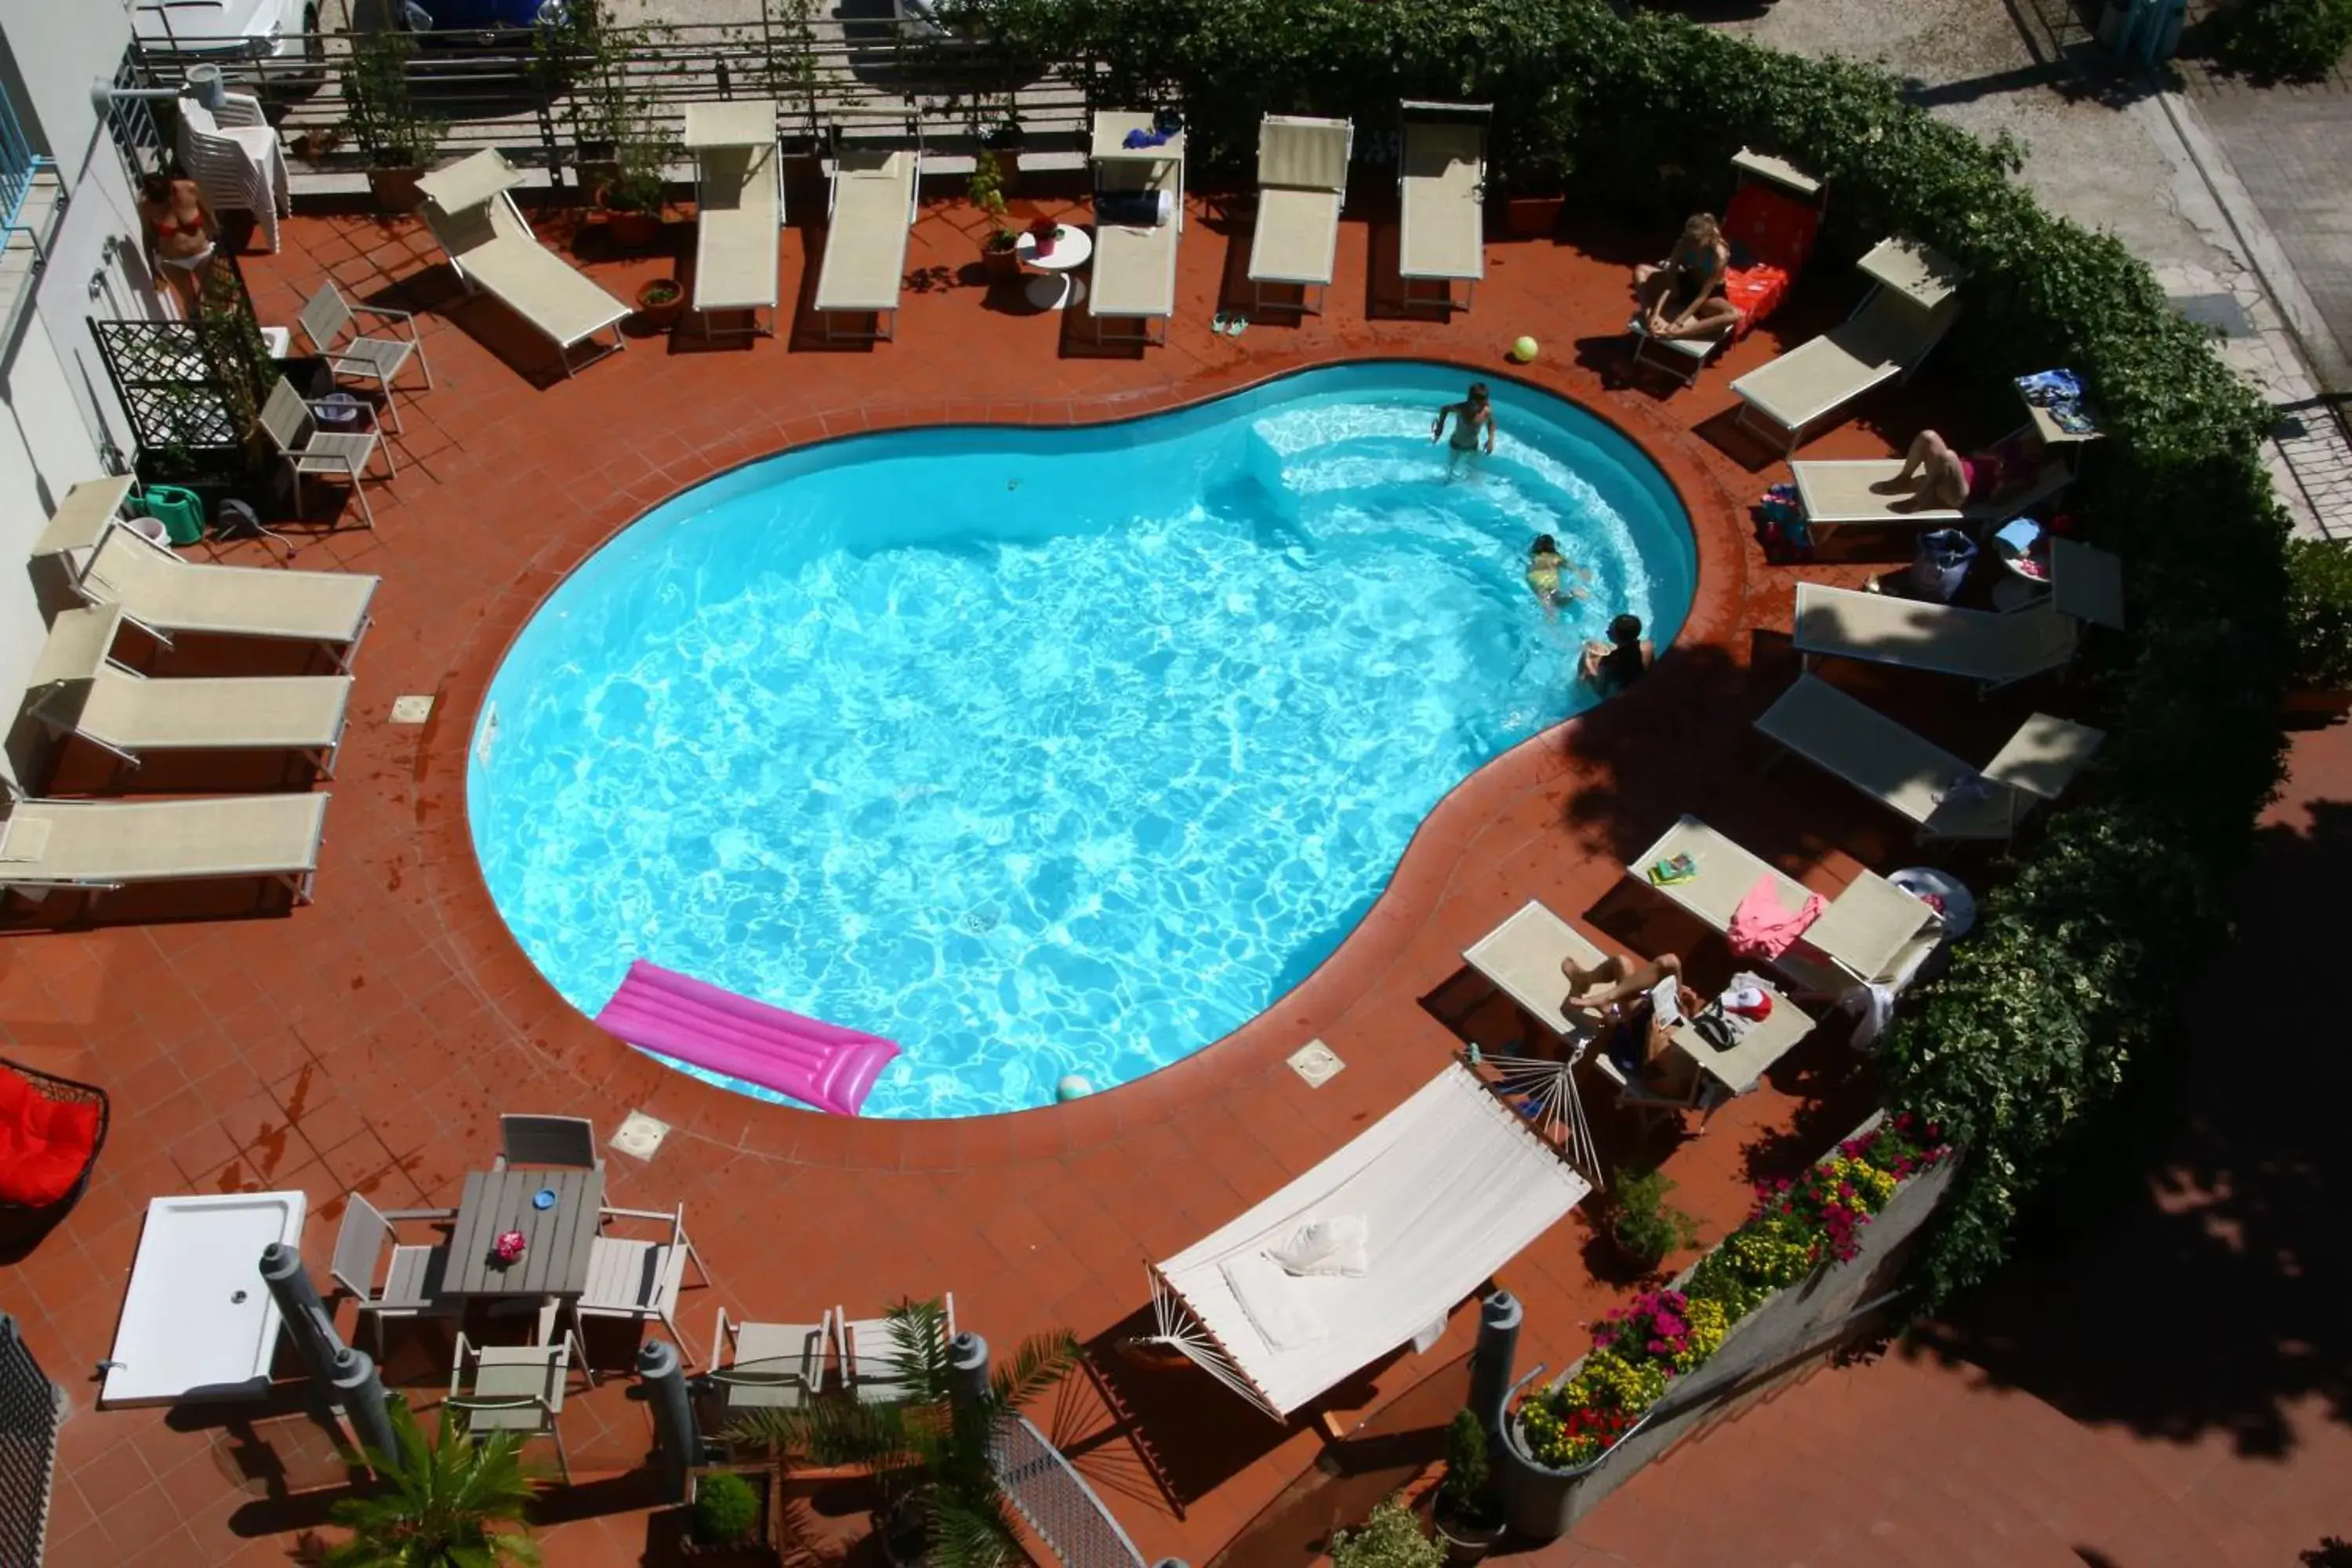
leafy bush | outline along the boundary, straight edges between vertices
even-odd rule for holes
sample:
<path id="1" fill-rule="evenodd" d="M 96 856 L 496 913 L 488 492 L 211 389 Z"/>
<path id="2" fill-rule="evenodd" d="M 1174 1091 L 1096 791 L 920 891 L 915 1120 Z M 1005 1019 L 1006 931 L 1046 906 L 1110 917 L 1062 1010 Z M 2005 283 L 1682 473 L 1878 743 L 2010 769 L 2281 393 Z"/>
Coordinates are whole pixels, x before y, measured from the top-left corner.
<path id="1" fill-rule="evenodd" d="M 1377 1506 L 1364 1523 L 1355 1529 L 1334 1532 L 1328 1549 L 1334 1568 L 1440 1568 L 1445 1555 L 1444 1548 L 1428 1534 L 1404 1503 L 1401 1495 L 1392 1495 Z"/>
<path id="2" fill-rule="evenodd" d="M 411 95 L 407 68 L 416 48 L 413 37 L 404 30 L 389 27 L 371 35 L 355 47 L 344 80 L 349 114 L 346 129 L 371 168 L 387 170 L 424 166 L 433 162 L 446 124 L 420 113 Z"/>
<path id="3" fill-rule="evenodd" d="M 1476 1412 L 1466 1408 L 1456 1412 L 1447 1432 L 1445 1469 L 1438 1491 L 1436 1508 L 1442 1521 L 1450 1519 L 1466 1529 L 1480 1530 L 1492 1528 L 1500 1521 L 1499 1503 L 1493 1489 L 1488 1441 L 1485 1425 Z"/>
<path id="4" fill-rule="evenodd" d="M 697 1482 L 692 1527 L 695 1541 L 709 1545 L 741 1541 L 751 1533 L 757 1521 L 761 1501 L 751 1484 L 741 1476 L 729 1471 L 716 1471 L 700 1477 Z"/>
<path id="5" fill-rule="evenodd" d="M 1613 1192 L 1609 1222 L 1613 1237 L 1631 1258 L 1654 1267 L 1676 1249 L 1692 1245 L 1698 1236 L 1696 1220 L 1664 1201 L 1677 1185 L 1661 1171 L 1656 1169 L 1620 1177 Z"/>
<path id="6" fill-rule="evenodd" d="M 2314 79 L 2327 75 L 2352 49 L 2352 0 L 2251 0 L 2231 14 L 2221 44 L 2225 63 L 2263 79 Z"/>
<path id="7" fill-rule="evenodd" d="M 2305 689 L 2342 690 L 2352 688 L 2352 542 L 2297 539 L 2290 542 L 2288 559 L 2290 588 L 2287 608 L 2294 651 L 2294 685 Z"/>

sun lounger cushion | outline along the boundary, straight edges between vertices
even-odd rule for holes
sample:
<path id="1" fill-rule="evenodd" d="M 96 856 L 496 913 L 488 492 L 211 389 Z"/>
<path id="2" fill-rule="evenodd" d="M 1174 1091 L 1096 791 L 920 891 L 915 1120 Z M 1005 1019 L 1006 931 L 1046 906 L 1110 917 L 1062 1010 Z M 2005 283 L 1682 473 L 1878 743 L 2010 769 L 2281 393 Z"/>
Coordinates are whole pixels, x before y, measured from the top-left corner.
<path id="1" fill-rule="evenodd" d="M 79 1181 L 96 1147 L 101 1110 L 97 1102 L 53 1100 L 39 1092 L 26 1077 L 0 1064 L 0 1202 L 40 1208 L 62 1200 Z"/>

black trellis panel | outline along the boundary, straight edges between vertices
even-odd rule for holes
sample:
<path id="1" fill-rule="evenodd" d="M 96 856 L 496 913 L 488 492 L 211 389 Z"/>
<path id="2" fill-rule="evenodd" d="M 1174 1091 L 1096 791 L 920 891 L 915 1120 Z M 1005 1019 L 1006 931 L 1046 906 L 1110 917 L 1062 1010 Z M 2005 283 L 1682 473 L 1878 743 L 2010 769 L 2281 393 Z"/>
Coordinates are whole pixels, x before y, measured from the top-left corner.
<path id="1" fill-rule="evenodd" d="M 23 1342 L 13 1317 L 0 1312 L 0 1563 L 38 1564 L 42 1557 L 57 1453 L 57 1434 L 64 1402 Z"/>

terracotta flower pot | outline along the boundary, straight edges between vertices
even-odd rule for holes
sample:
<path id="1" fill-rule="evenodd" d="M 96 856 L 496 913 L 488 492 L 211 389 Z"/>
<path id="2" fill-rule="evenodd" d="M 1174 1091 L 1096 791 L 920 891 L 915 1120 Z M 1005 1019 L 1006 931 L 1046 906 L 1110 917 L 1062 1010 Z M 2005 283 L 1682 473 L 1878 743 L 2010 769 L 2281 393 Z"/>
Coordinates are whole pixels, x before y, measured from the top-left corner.
<path id="1" fill-rule="evenodd" d="M 635 300 L 638 315 L 647 326 L 656 331 L 672 330 L 681 319 L 687 305 L 687 295 L 676 279 L 659 279 L 646 283 L 638 289 Z"/>
<path id="2" fill-rule="evenodd" d="M 367 172 L 371 194 L 379 208 L 389 213 L 412 213 L 421 206 L 424 197 L 418 183 L 425 171 L 421 165 L 396 169 L 373 169 Z"/>
<path id="3" fill-rule="evenodd" d="M 601 188 L 597 194 L 597 205 L 604 213 L 607 237 L 614 246 L 631 250 L 648 247 L 661 237 L 665 221 L 660 210 L 646 211 L 614 209 L 604 205 L 604 193 Z"/>
<path id="4" fill-rule="evenodd" d="M 1557 230 L 1567 200 L 1564 195 L 1513 196 L 1506 203 L 1506 228 L 1511 237 L 1534 238 L 1549 237 Z"/>
<path id="5" fill-rule="evenodd" d="M 982 258 L 987 282 L 992 286 L 1016 281 L 1021 278 L 1021 264 L 1016 252 L 1009 247 L 1000 248 L 989 247 L 983 249 Z"/>

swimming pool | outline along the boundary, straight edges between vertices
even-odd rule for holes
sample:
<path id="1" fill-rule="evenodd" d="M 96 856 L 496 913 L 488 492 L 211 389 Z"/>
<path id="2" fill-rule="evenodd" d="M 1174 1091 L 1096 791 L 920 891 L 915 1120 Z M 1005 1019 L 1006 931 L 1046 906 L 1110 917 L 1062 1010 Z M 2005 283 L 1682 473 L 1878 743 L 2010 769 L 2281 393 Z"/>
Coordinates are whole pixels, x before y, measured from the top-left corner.
<path id="1" fill-rule="evenodd" d="M 957 1117 L 1034 1107 L 1071 1073 L 1101 1089 L 1160 1068 L 1231 1032 L 1312 971 L 1369 909 L 1421 819 L 1479 763 L 1590 702 L 1572 678 L 1577 647 L 1621 609 L 1640 615 L 1663 648 L 1688 609 L 1696 561 L 1684 510 L 1658 469 L 1612 428 L 1559 398 L 1496 381 L 1497 453 L 1453 483 L 1429 423 L 1470 378 L 1458 368 L 1396 361 L 1309 371 L 1207 405 L 1117 425 L 1068 429 L 945 427 L 855 437 L 776 456 L 678 495 L 620 534 L 556 588 L 508 650 L 477 724 L 467 784 L 471 834 L 494 900 L 532 961 L 571 1003 L 593 1016 L 638 956 L 772 1004 L 898 1040 L 905 1048 L 866 1103 L 869 1117 Z M 1529 540 L 1543 531 L 1592 572 L 1591 596 L 1549 620 L 1520 576 Z"/>

